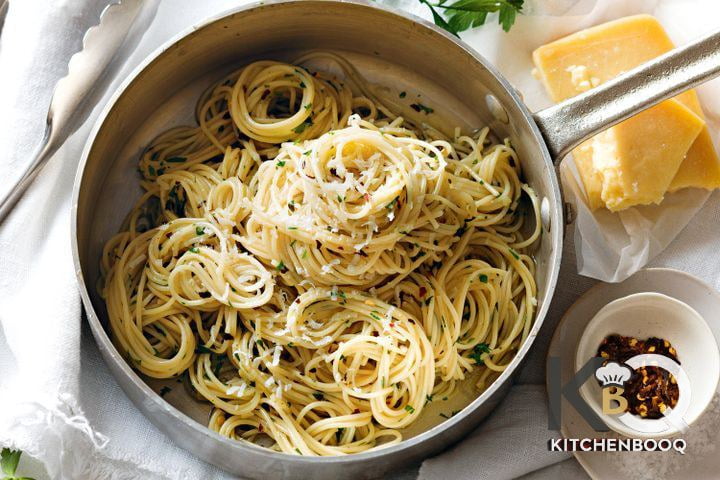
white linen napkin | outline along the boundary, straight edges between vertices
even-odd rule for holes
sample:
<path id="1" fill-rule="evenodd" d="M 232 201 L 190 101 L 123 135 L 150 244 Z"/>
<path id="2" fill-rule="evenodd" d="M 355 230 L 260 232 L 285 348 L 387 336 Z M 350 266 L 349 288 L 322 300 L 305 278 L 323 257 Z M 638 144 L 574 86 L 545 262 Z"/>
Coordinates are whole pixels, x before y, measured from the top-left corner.
<path id="1" fill-rule="evenodd" d="M 107 93 L 86 123 L 63 146 L 24 197 L 13 214 L 0 228 L 0 423 L 0 444 L 19 448 L 43 462 L 50 478 L 65 479 L 159 479 L 232 478 L 175 446 L 135 409 L 111 376 L 80 316 L 80 304 L 70 252 L 70 191 L 80 151 Z M 0 170 L 8 180 L 19 173 L 41 137 L 47 107 L 54 84 L 64 74 L 70 55 L 79 49 L 82 33 L 96 22 L 104 3 L 93 0 L 12 0 L 0 45 Z M 449 471 L 456 479 L 507 478 L 528 474 L 528 478 L 581 478 L 585 475 L 568 455 L 547 453 L 546 440 L 555 435 L 547 429 L 544 387 L 544 351 L 553 328 L 563 311 L 594 282 L 576 275 L 572 238 L 568 238 L 560 285 L 547 322 L 519 378 L 520 385 L 515 387 L 497 412 L 463 442 L 446 453 L 425 462 L 419 476 L 427 480 L 446 478 Z M 686 9 L 707 12 L 719 8 L 714 0 L 673 0 L 669 1 L 583 0 L 534 1 L 509 35 L 502 32 L 494 22 L 462 36 L 498 67 L 524 95 L 532 110 L 549 104 L 539 84 L 531 77 L 529 52 L 544 41 L 607 19 L 644 11 L 668 12 L 666 25 L 673 34 L 672 20 Z M 125 62 L 116 78 L 104 79 L 108 93 L 149 53 L 184 28 L 246 0 L 160 1 L 156 17 L 135 48 L 119 51 L 117 60 Z M 701 252 L 712 252 L 712 241 L 720 236 L 720 198 L 716 193 L 688 229 L 655 263 L 676 265 L 712 281 L 720 268 L 720 260 L 703 256 Z M 390 4 L 430 18 L 423 6 L 413 0 L 386 0 Z M 414 478 L 413 468 L 400 476 Z"/>

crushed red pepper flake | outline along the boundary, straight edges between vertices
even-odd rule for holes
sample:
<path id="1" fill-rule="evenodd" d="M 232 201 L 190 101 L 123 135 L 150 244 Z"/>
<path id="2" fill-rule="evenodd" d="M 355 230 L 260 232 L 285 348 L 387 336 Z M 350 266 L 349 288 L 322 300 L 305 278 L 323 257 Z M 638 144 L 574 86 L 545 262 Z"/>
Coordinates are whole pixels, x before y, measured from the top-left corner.
<path id="1" fill-rule="evenodd" d="M 679 397 L 679 389 L 676 379 L 672 374 L 661 368 L 653 366 L 644 366 L 634 370 L 631 377 L 625 384 L 622 395 L 628 402 L 627 412 L 649 419 L 663 418 L 665 409 L 676 407 Z M 641 354 L 654 354 L 666 356 L 679 364 L 676 350 L 667 340 L 655 337 L 642 340 L 635 338 L 614 334 L 606 337 L 598 348 L 597 355 L 609 361 L 623 363 L 634 356 Z"/>

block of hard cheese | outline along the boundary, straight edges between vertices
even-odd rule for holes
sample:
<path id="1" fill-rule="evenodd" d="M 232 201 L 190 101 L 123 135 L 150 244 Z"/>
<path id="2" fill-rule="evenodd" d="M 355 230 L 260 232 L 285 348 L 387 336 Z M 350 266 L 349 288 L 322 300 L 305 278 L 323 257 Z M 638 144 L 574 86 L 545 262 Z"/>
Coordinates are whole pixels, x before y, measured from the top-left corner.
<path id="1" fill-rule="evenodd" d="M 686 153 L 706 123 L 678 101 L 669 101 L 655 106 L 597 135 L 590 140 L 591 158 L 592 165 L 584 167 L 578 165 L 589 197 L 596 188 L 595 183 L 600 178 L 600 197 L 604 205 L 611 211 L 618 211 L 637 205 L 644 205 L 661 202 Z"/>
<path id="2" fill-rule="evenodd" d="M 672 181 L 668 191 L 673 192 L 683 188 L 693 187 L 711 189 L 720 188 L 720 162 L 707 126 L 701 132 L 690 148 L 683 163 Z M 675 98 L 689 108 L 704 120 L 704 115 L 695 90 L 690 90 L 679 95 Z"/>
<path id="3" fill-rule="evenodd" d="M 617 20 L 579 32 L 541 47 L 534 52 L 533 56 L 539 75 L 550 95 L 556 101 L 560 101 L 592 88 L 673 48 L 673 44 L 657 20 L 648 15 L 638 15 Z M 667 189 L 671 191 L 687 187 L 715 188 L 720 187 L 720 164 L 708 131 L 705 127 L 684 155 L 684 159 Z M 600 197 L 602 185 L 600 173 L 592 170 L 592 149 L 590 140 L 573 152 L 584 182 L 592 209 L 604 206 Z M 673 99 L 683 104 L 702 118 L 702 112 L 695 91 L 688 91 Z M 666 154 L 658 161 L 667 167 L 676 163 L 673 158 L 668 161 Z M 674 153 L 680 149 L 671 149 Z"/>
<path id="4" fill-rule="evenodd" d="M 615 77 L 621 73 L 631 69 L 672 49 L 674 46 L 656 19 L 649 15 L 637 15 L 623 18 L 580 31 L 540 47 L 533 52 L 533 59 L 544 85 L 555 102 L 559 102 Z"/>

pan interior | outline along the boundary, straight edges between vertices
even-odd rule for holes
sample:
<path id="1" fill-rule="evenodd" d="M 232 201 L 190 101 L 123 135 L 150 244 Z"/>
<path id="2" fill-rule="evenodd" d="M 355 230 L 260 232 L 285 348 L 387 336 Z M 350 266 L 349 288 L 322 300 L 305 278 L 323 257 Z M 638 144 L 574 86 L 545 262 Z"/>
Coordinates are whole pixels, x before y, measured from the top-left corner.
<path id="1" fill-rule="evenodd" d="M 410 20 L 361 5 L 320 2 L 302 2 L 302 7 L 297 3 L 264 6 L 242 14 L 230 15 L 193 32 L 147 65 L 118 97 L 100 126 L 90 149 L 79 189 L 77 219 L 77 241 L 82 272 L 92 304 L 89 314 L 98 316 L 105 325 L 105 307 L 95 288 L 99 278 L 99 261 L 104 243 L 118 231 L 125 217 L 141 194 L 137 164 L 140 153 L 155 136 L 174 125 L 194 124 L 194 106 L 202 91 L 229 72 L 257 59 L 291 61 L 306 52 L 318 49 L 333 51 L 348 59 L 369 82 L 389 88 L 391 92 L 404 92 L 435 110 L 433 123 L 439 126 L 459 127 L 466 132 L 488 125 L 498 138 L 510 137 L 523 163 L 526 179 L 542 198 L 547 197 L 552 206 L 558 202 L 550 168 L 525 115 L 495 76 L 449 40 L 436 33 L 432 36 Z M 461 409 L 477 398 L 474 382 L 470 377 L 448 401 L 431 403 L 418 421 L 403 433 L 404 438 L 411 438 L 444 421 L 443 417 Z M 164 399 L 201 424 L 206 426 L 210 409 L 209 403 L 198 401 L 176 382 L 143 378 L 156 392 L 166 385 L 173 388 Z M 537 274 L 539 310 L 548 300 L 547 295 L 554 278 L 552 274 L 555 235 L 543 234 L 537 252 L 538 270 Z M 487 101 L 490 94 L 505 108 L 508 120 L 491 112 L 493 101 Z M 336 69 L 330 64 L 315 63 L 315 67 L 326 70 Z"/>

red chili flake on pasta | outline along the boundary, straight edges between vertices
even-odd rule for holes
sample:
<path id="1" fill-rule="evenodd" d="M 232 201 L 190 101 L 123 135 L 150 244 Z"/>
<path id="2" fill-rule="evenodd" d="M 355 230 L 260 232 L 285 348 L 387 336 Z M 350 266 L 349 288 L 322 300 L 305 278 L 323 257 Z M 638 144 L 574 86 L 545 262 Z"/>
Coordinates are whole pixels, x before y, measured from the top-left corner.
<path id="1" fill-rule="evenodd" d="M 419 289 L 419 296 L 420 298 L 424 297 L 427 293 L 427 289 L 424 287 L 422 285 Z"/>

